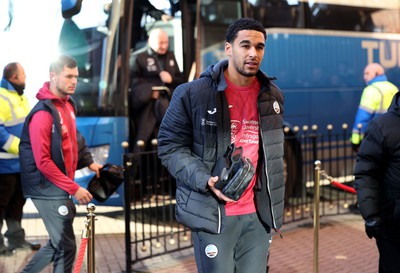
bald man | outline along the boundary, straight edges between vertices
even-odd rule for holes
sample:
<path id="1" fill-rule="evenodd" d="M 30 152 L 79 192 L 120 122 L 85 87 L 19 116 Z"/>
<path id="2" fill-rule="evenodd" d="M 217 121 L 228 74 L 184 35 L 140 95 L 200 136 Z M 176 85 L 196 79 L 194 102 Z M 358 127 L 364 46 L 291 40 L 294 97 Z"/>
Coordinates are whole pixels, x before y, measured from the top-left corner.
<path id="1" fill-rule="evenodd" d="M 26 201 L 24 197 L 21 185 L 21 181 L 19 157 L 19 146 L 21 133 L 25 118 L 28 114 L 31 108 L 24 93 L 26 78 L 25 71 L 21 64 L 17 62 L 12 62 L 5 66 L 3 72 L 3 77 L 0 81 L 0 182 L 0 256 L 6 256 L 11 254 L 14 249 L 27 249 L 38 250 L 41 244 L 27 242 L 25 239 L 25 232 L 21 225 L 21 221 L 23 216 L 23 207 Z M 4 222 L 7 224 L 7 230 L 3 235 L 1 232 Z M 7 238 L 8 244 L 6 248 L 4 237 Z"/>
<path id="2" fill-rule="evenodd" d="M 398 88 L 387 80 L 384 69 L 379 63 L 369 63 L 364 70 L 364 80 L 367 85 L 364 89 L 361 98 L 359 106 L 354 123 L 351 140 L 354 152 L 357 152 L 369 121 L 375 117 L 381 115 L 386 112 L 393 98 L 394 94 L 398 92 Z"/>
<path id="3" fill-rule="evenodd" d="M 147 145 L 151 139 L 156 137 L 158 127 L 169 103 L 169 98 L 165 91 L 159 89 L 164 88 L 172 93 L 176 86 L 184 82 L 183 75 L 178 66 L 174 53 L 169 50 L 169 39 L 167 34 L 162 28 L 157 28 L 150 31 L 147 46 L 132 53 L 130 61 L 131 77 L 131 88 L 130 101 L 131 113 L 134 119 L 134 123 L 136 126 L 136 136 L 132 144 L 134 152 L 140 151 L 136 141 L 142 140 Z"/>

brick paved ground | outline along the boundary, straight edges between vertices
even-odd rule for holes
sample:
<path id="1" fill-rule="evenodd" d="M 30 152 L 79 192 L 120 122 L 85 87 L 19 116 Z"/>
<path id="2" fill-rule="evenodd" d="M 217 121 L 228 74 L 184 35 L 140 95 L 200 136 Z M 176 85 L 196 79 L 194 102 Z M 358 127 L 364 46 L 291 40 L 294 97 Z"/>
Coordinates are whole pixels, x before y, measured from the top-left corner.
<path id="1" fill-rule="evenodd" d="M 321 218 L 321 226 L 319 233 L 318 270 L 322 273 L 377 273 L 378 255 L 374 240 L 369 240 L 363 232 L 363 221 L 359 215 L 346 215 L 325 217 Z M 285 225 L 282 230 L 283 240 L 274 234 L 269 262 L 270 266 L 269 273 L 309 273 L 314 272 L 314 233 L 311 220 Z M 97 207 L 96 212 L 96 245 L 95 249 L 96 273 L 113 273 L 125 271 L 125 256 L 124 221 L 101 215 L 105 212 L 115 210 L 120 208 Z M 196 272 L 192 248 L 161 256 L 135 264 L 133 272 L 166 273 L 188 273 Z M 46 233 L 40 220 L 28 204 L 23 223 L 28 240 L 40 241 L 43 245 L 47 240 Z M 16 251 L 12 257 L 0 257 L 0 273 L 7 273 L 20 272 L 24 266 L 34 253 L 30 251 Z M 81 214 L 75 219 L 75 228 L 79 247 L 81 231 L 84 227 L 85 215 L 85 207 L 77 207 Z M 81 273 L 86 273 L 86 265 L 85 260 L 82 266 Z M 50 266 L 42 272 L 47 273 L 52 272 Z"/>

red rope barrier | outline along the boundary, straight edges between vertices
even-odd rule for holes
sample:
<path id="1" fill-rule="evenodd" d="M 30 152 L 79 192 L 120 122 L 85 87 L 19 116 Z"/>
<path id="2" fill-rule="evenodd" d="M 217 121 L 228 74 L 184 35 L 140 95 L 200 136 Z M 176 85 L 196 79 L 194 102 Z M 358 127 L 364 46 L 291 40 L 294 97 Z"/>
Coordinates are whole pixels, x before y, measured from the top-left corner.
<path id="1" fill-rule="evenodd" d="M 345 185 L 335 181 L 331 181 L 331 184 L 350 193 L 355 194 L 356 194 L 356 190 L 352 187 Z"/>
<path id="2" fill-rule="evenodd" d="M 73 273 L 79 273 L 81 270 L 81 268 L 84 256 L 85 256 L 85 252 L 87 244 L 88 238 L 82 238 L 82 239 L 78 254 L 77 259 Z"/>
<path id="3" fill-rule="evenodd" d="M 352 187 L 348 186 L 333 180 L 333 178 L 327 174 L 324 170 L 321 170 L 321 175 L 325 177 L 326 179 L 330 181 L 330 183 L 338 188 L 339 188 L 353 194 L 356 194 L 356 190 Z"/>

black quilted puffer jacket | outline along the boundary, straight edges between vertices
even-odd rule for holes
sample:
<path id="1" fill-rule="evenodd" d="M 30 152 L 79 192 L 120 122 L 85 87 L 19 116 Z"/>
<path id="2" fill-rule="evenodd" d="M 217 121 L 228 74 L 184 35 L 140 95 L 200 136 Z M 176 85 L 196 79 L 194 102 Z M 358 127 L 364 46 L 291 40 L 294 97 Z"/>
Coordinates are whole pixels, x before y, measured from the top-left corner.
<path id="1" fill-rule="evenodd" d="M 358 153 L 354 172 L 355 176 L 355 187 L 357 194 L 360 211 L 364 219 L 379 217 L 384 221 L 392 222 L 395 217 L 400 228 L 400 132 L 400 94 L 398 91 L 394 96 L 388 112 L 370 121 L 367 127 L 366 132 Z"/>
<path id="2" fill-rule="evenodd" d="M 214 65 L 207 68 L 201 75 L 199 79 L 179 86 L 175 90 L 171 103 L 160 127 L 158 138 L 158 153 L 163 164 L 176 179 L 177 183 L 176 200 L 176 217 L 179 222 L 194 230 L 201 230 L 213 233 L 223 233 L 225 222 L 225 214 L 224 205 L 212 195 L 206 186 L 218 157 L 222 156 L 231 139 L 229 109 L 224 91 L 227 86 L 223 72 L 229 63 L 226 59 Z M 261 134 L 260 157 L 258 179 L 254 190 L 257 210 L 260 218 L 265 224 L 266 228 L 279 229 L 282 224 L 284 204 L 283 143 L 284 139 L 283 126 L 283 96 L 281 92 L 263 72 L 259 71 L 257 75 L 261 86 L 258 101 Z"/>

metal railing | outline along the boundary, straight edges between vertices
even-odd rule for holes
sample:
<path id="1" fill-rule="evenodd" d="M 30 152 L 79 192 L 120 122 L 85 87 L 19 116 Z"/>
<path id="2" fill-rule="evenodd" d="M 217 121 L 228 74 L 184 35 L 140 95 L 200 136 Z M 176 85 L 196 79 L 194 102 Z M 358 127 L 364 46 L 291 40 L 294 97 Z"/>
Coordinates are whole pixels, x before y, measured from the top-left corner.
<path id="1" fill-rule="evenodd" d="M 156 140 L 153 144 L 153 150 L 134 154 L 124 154 L 125 180 L 125 204 L 126 250 L 127 273 L 132 272 L 132 266 L 138 262 L 149 258 L 192 247 L 190 230 L 176 222 L 174 215 L 175 207 L 175 181 L 161 164 L 157 154 Z M 287 188 L 291 187 L 293 191 L 286 197 L 285 206 L 284 224 L 311 218 L 314 212 L 313 204 L 315 195 L 315 176 L 314 163 L 319 160 L 324 167 L 318 190 L 319 212 L 320 216 L 350 213 L 349 206 L 356 204 L 356 196 L 336 185 L 351 187 L 354 179 L 352 173 L 355 160 L 355 154 L 352 150 L 349 140 L 350 135 L 347 126 L 343 126 L 342 132 L 334 133 L 329 125 L 326 130 L 320 130 L 314 125 L 310 130 L 307 126 L 297 130 L 293 136 L 287 136 L 285 141 L 294 147 L 289 158 L 285 158 L 287 169 Z M 294 180 L 290 172 L 302 175 Z M 298 166 L 302 170 L 295 170 L 292 166 Z M 292 164 L 300 161 L 302 164 Z M 332 176 L 326 176 L 327 172 Z M 332 178 L 336 184 L 332 184 Z"/>
<path id="2" fill-rule="evenodd" d="M 333 133 L 332 127 L 328 125 L 326 130 L 319 130 L 315 125 L 310 129 L 304 126 L 302 131 L 297 131 L 295 137 L 285 138 L 289 141 L 295 139 L 300 142 L 301 149 L 302 169 L 302 174 L 301 185 L 296 185 L 296 190 L 288 199 L 285 203 L 285 210 L 286 210 L 284 223 L 287 223 L 308 218 L 312 215 L 312 205 L 314 194 L 314 183 L 315 179 L 314 164 L 318 159 L 324 166 L 324 170 L 332 176 L 338 183 L 351 187 L 354 181 L 353 170 L 356 155 L 352 150 L 349 140 L 350 135 L 348 127 L 344 125 L 341 132 L 337 133 Z M 332 184 L 328 178 L 324 177 L 321 181 L 320 197 L 321 201 L 321 216 L 328 215 L 349 213 L 349 206 L 356 204 L 356 196 Z M 292 183 L 288 180 L 287 183 Z"/>
<path id="3" fill-rule="evenodd" d="M 132 272 L 132 266 L 137 263 L 146 259 L 192 247 L 191 234 L 189 229 L 176 222 L 174 214 L 175 210 L 175 181 L 161 164 L 158 159 L 156 150 L 148 152 L 143 152 L 135 154 L 124 154 L 125 180 L 129 182 L 125 184 L 125 222 L 126 236 L 125 236 L 127 273 Z"/>
<path id="4" fill-rule="evenodd" d="M 93 203 L 89 203 L 87 206 L 88 215 L 87 213 L 87 219 L 85 222 L 85 228 L 82 232 L 81 242 L 78 253 L 76 263 L 75 262 L 73 273 L 79 273 L 81 270 L 81 268 L 85 254 L 86 249 L 87 264 L 86 271 L 88 273 L 95 273 L 95 224 L 96 216 L 94 213 L 95 209 L 95 205 Z"/>

